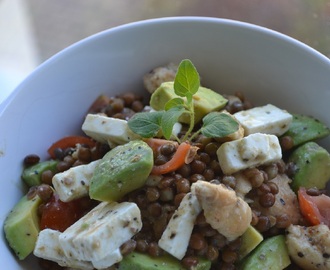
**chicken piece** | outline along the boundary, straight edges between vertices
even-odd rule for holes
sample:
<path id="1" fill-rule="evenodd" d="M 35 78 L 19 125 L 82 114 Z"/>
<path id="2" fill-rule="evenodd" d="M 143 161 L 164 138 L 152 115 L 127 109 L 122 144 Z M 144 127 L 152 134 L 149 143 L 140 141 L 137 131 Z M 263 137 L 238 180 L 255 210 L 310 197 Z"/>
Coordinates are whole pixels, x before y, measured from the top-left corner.
<path id="1" fill-rule="evenodd" d="M 287 230 L 286 240 L 289 254 L 293 261 L 303 269 L 314 270 L 323 270 L 330 269 L 330 231 L 328 226 L 322 224 L 310 227 L 301 226 L 297 225 L 290 225 Z"/>
<path id="2" fill-rule="evenodd" d="M 275 198 L 275 202 L 273 206 L 269 208 L 265 208 L 260 205 L 258 201 L 254 201 L 251 207 L 260 211 L 262 215 L 270 216 L 274 216 L 276 218 L 280 217 L 284 217 L 288 219 L 287 223 L 286 221 L 287 226 L 291 224 L 298 224 L 302 219 L 299 206 L 298 200 L 296 194 L 292 190 L 289 184 L 292 180 L 284 174 L 280 174 L 273 179 L 269 181 L 275 183 L 280 191 L 276 194 Z"/>
<path id="3" fill-rule="evenodd" d="M 250 224 L 252 217 L 252 212 L 250 207 L 244 200 L 237 196 L 233 190 L 228 188 L 222 184 L 217 185 L 204 181 L 198 181 L 193 184 L 191 189 L 193 194 L 195 194 L 203 210 L 207 222 L 221 234 L 225 236 L 229 241 L 233 241 L 244 233 Z"/>
<path id="4" fill-rule="evenodd" d="M 245 195 L 249 193 L 252 189 L 252 185 L 250 180 L 242 173 L 239 172 L 239 173 L 234 174 L 236 181 L 235 191 L 237 195 L 246 201 Z"/>
<path id="5" fill-rule="evenodd" d="M 172 63 L 167 64 L 169 65 L 158 67 L 154 69 L 150 72 L 144 75 L 143 80 L 144 85 L 148 92 L 152 94 L 163 82 L 174 81 L 178 66 Z"/>

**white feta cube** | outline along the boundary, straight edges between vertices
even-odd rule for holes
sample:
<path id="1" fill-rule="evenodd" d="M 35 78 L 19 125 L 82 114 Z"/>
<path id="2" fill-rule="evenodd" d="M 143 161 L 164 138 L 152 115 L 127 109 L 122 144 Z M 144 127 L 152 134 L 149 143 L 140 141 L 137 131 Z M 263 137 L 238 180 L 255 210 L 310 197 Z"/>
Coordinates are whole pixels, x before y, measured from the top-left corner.
<path id="1" fill-rule="evenodd" d="M 120 248 L 119 248 L 114 251 L 114 252 L 109 254 L 104 258 L 100 260 L 92 260 L 92 262 L 93 266 L 97 269 L 109 269 L 107 268 L 119 262 L 123 259 L 123 257 L 120 251 Z"/>
<path id="2" fill-rule="evenodd" d="M 88 195 L 88 192 L 91 178 L 92 178 L 95 167 L 99 164 L 100 160 L 97 160 L 85 165 L 80 165 L 69 169 L 61 173 L 58 173 L 53 176 L 52 181 L 54 188 L 58 194 L 61 201 L 66 202 Z"/>
<path id="3" fill-rule="evenodd" d="M 221 168 L 224 173 L 228 175 L 232 174 L 239 171 L 250 167 L 254 167 L 273 162 L 278 160 L 282 158 L 282 154 L 281 149 L 279 142 L 278 137 L 274 135 L 265 134 L 261 133 L 255 133 L 241 139 L 224 143 L 221 145 L 217 151 L 218 160 Z"/>
<path id="4" fill-rule="evenodd" d="M 64 231 L 59 238 L 59 242 L 64 252 L 67 257 L 79 258 L 83 257 L 81 249 L 76 249 L 72 241 L 76 237 L 80 234 L 89 229 L 91 225 L 93 225 L 96 221 L 99 218 L 107 213 L 112 204 L 117 205 L 115 202 L 110 205 L 106 202 L 102 202 L 95 207 L 89 212 Z"/>
<path id="5" fill-rule="evenodd" d="M 67 257 L 79 255 L 83 260 L 95 262 L 99 260 L 107 259 L 107 256 L 114 253 L 121 245 L 132 237 L 142 228 L 142 224 L 140 211 L 136 204 L 128 202 L 118 203 L 113 202 L 109 203 L 104 202 L 85 216 L 83 217 L 71 226 L 60 235 L 59 240 Z"/>
<path id="6" fill-rule="evenodd" d="M 201 207 L 195 195 L 191 193 L 185 195 L 178 208 L 174 213 L 169 222 L 158 243 L 159 247 L 180 260 L 183 258 L 186 252 L 189 242 L 196 218 L 201 211 Z"/>
<path id="7" fill-rule="evenodd" d="M 180 133 L 182 129 L 182 124 L 178 122 L 176 122 L 173 127 L 172 134 L 172 139 L 173 139 L 178 136 L 179 132 Z"/>
<path id="8" fill-rule="evenodd" d="M 243 127 L 246 135 L 257 133 L 262 133 L 271 134 L 279 136 L 283 134 L 288 130 L 290 125 L 292 121 L 292 115 L 287 112 L 287 111 L 280 109 L 273 105 L 269 104 L 259 107 L 255 107 L 251 109 L 243 111 L 240 111 L 234 114 L 235 117 L 240 123 Z"/>
<path id="9" fill-rule="evenodd" d="M 59 237 L 61 233 L 60 231 L 49 229 L 45 229 L 40 232 L 36 244 L 34 251 L 34 255 L 37 257 L 56 262 L 61 266 L 66 267 L 70 267 L 85 270 L 94 269 L 93 265 L 89 262 L 85 261 L 81 261 L 78 259 L 79 257 L 74 258 L 70 258 L 65 255 L 61 246 L 59 242 Z"/>
<path id="10" fill-rule="evenodd" d="M 109 117 L 103 115 L 97 114 L 88 114 L 86 117 L 84 122 L 82 126 L 82 130 L 86 133 L 85 134 L 102 143 L 108 143 L 108 142 L 119 145 L 124 144 L 132 140 L 139 139 L 140 136 L 131 131 L 128 125 L 126 120 Z"/>
<path id="11" fill-rule="evenodd" d="M 269 140 L 263 135 L 258 135 L 260 134 L 243 139 L 243 137 L 238 145 L 238 150 L 242 159 L 245 161 L 260 159 L 266 159 L 269 152 L 270 147 L 269 144 Z"/>

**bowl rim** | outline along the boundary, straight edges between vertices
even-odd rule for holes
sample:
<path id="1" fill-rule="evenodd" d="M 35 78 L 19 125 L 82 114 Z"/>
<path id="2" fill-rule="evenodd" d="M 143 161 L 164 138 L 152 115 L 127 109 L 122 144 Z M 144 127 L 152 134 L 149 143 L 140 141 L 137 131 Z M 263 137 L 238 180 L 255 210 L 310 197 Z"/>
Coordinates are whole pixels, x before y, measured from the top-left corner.
<path id="1" fill-rule="evenodd" d="M 311 54 L 326 65 L 330 66 L 330 59 L 319 51 L 297 39 L 273 29 L 252 23 L 238 20 L 217 17 L 197 16 L 171 16 L 167 17 L 163 17 L 140 20 L 126 23 L 103 30 L 93 34 L 73 43 L 50 57 L 40 64 L 18 84 L 0 105 L 0 116 L 28 81 L 32 80 L 43 68 L 45 66 L 50 65 L 54 62 L 59 61 L 65 57 L 78 47 L 84 46 L 84 44 L 88 44 L 94 40 L 101 38 L 106 35 L 127 29 L 138 27 L 139 28 L 148 25 L 170 24 L 177 23 L 199 23 L 208 24 L 206 23 L 229 25 L 239 28 L 243 28 L 252 31 L 260 33 L 264 35 L 278 39 L 290 44 L 298 48 L 298 47 L 306 53 Z"/>

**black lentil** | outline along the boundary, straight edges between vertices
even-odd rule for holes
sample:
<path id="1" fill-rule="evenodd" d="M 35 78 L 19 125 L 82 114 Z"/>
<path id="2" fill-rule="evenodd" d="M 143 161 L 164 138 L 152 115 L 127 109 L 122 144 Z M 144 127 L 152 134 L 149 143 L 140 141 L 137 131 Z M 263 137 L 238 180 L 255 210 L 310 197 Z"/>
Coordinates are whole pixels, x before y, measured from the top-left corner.
<path id="1" fill-rule="evenodd" d="M 24 159 L 23 162 L 25 166 L 31 166 L 36 164 L 40 161 L 40 157 L 38 155 L 34 154 L 29 154 L 31 155 L 27 155 Z"/>
<path id="2" fill-rule="evenodd" d="M 41 182 L 45 184 L 52 185 L 52 178 L 54 175 L 54 173 L 50 170 L 46 170 L 42 172 L 41 175 Z"/>
<path id="3" fill-rule="evenodd" d="M 265 193 L 260 196 L 259 198 L 259 202 L 262 207 L 268 208 L 274 205 L 275 201 L 275 196 L 270 191 L 269 193 Z"/>

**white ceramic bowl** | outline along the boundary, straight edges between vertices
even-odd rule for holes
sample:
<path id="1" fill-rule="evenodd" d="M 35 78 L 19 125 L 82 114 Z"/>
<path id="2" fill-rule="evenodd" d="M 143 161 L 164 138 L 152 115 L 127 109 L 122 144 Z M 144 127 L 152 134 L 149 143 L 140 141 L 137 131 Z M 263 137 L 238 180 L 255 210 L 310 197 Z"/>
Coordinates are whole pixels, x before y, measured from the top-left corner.
<path id="1" fill-rule="evenodd" d="M 22 195 L 24 189 L 20 179 L 22 160 L 27 154 L 35 153 L 46 159 L 46 149 L 54 141 L 66 135 L 79 133 L 84 114 L 93 100 L 101 93 L 115 95 L 129 90 L 142 91 L 142 75 L 155 67 L 172 61 L 177 62 L 185 58 L 191 59 L 202 76 L 203 84 L 222 93 L 232 93 L 238 90 L 244 92 L 256 104 L 271 103 L 292 112 L 304 113 L 316 116 L 330 126 L 329 110 L 330 92 L 330 61 L 318 52 L 294 39 L 268 29 L 241 22 L 214 18 L 188 17 L 179 17 L 142 21 L 118 27 L 96 34 L 73 45 L 53 57 L 40 66 L 26 79 L 0 107 L 0 226 L 3 227 L 3 221 L 10 210 Z M 8 269 L 38 269 L 32 257 L 23 262 L 18 262 L 7 246 L 2 232 L 0 247 L 1 264 Z M 330 150 L 330 140 L 324 140 L 323 144 Z"/>

